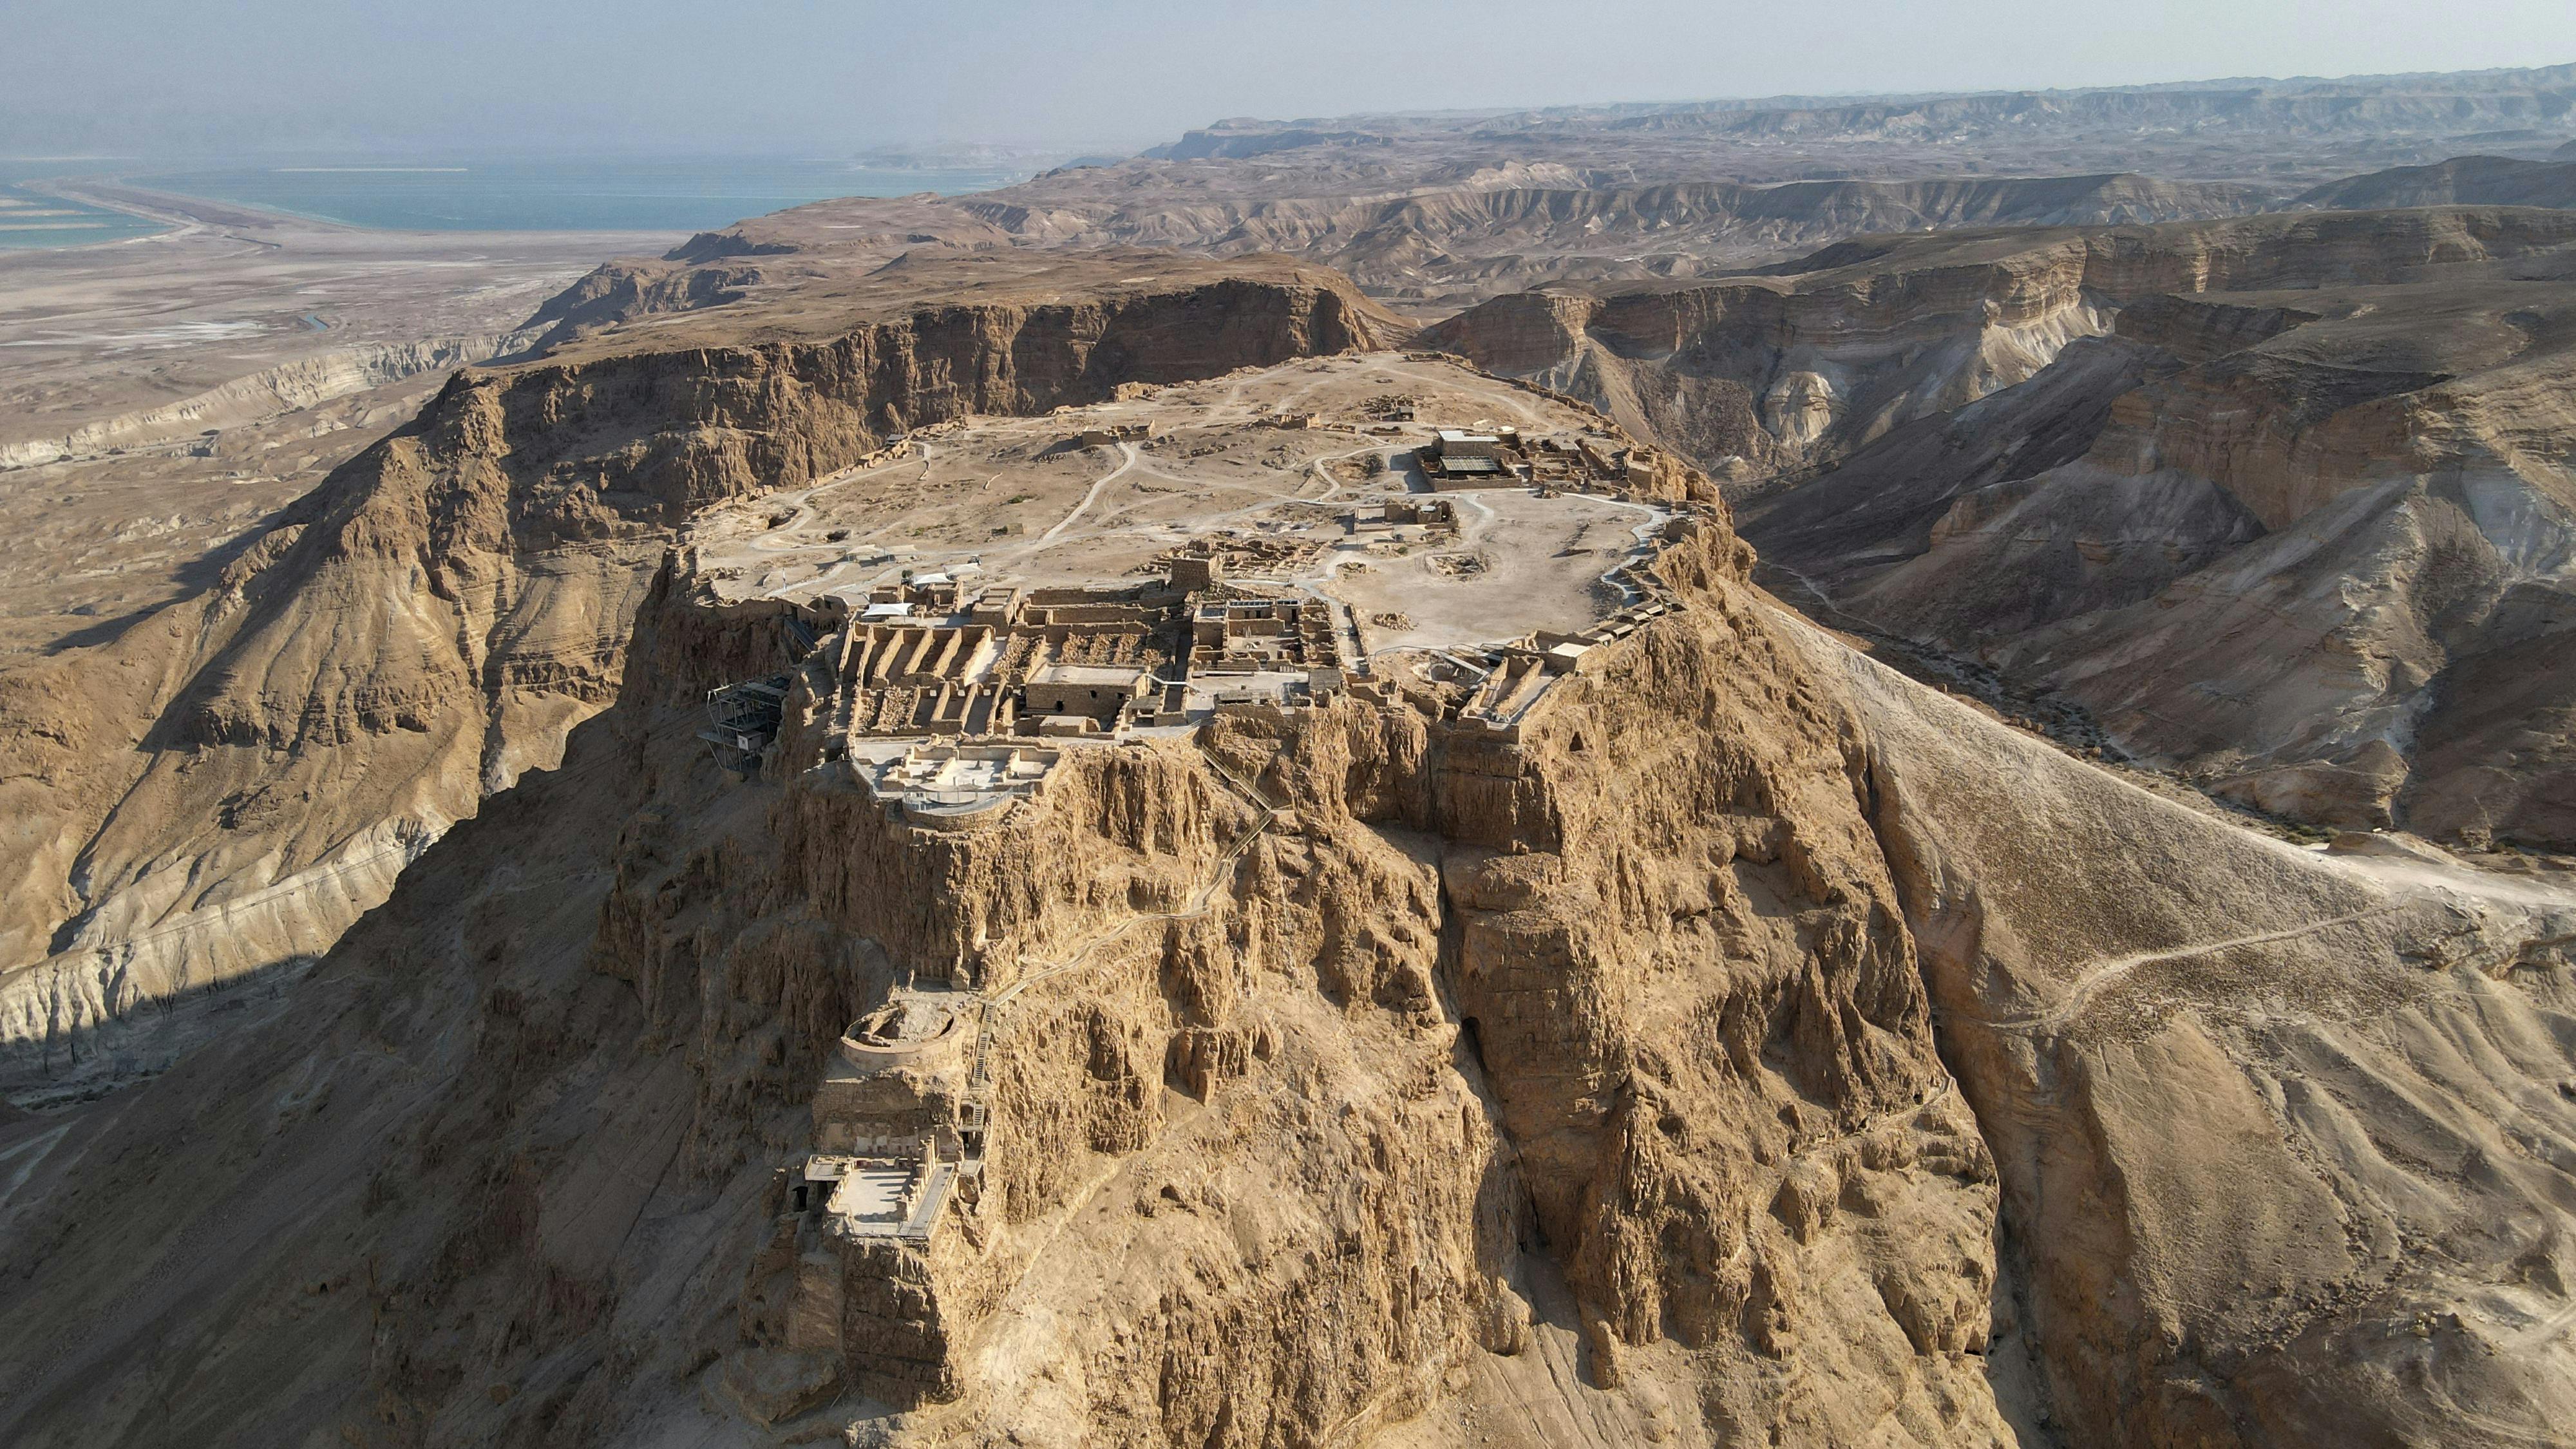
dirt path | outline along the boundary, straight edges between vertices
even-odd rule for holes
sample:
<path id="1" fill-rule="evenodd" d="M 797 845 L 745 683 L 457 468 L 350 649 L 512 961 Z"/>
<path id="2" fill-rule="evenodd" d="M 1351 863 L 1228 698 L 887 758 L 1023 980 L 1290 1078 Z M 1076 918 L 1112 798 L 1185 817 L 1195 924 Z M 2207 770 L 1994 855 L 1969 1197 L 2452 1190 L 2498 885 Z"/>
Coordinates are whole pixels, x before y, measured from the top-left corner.
<path id="1" fill-rule="evenodd" d="M 2295 926 L 2123 957 L 2096 963 L 2085 969 L 2064 995 L 2039 1011 L 2026 1016 L 1993 1020 L 1987 1024 L 1999 1030 L 2037 1033 L 2063 1030 L 2100 992 L 2143 966 L 2291 939 L 2403 910 L 2415 902 L 2401 900 Z"/>
<path id="2" fill-rule="evenodd" d="M 1139 451 L 1134 444 L 1122 442 L 1118 445 L 1123 455 L 1123 460 L 1119 467 L 1094 482 L 1081 499 L 1067 514 L 1045 533 L 1020 552 L 1020 557 L 1027 557 L 1043 550 L 1061 535 L 1090 508 L 1108 485 L 1139 465 Z"/>

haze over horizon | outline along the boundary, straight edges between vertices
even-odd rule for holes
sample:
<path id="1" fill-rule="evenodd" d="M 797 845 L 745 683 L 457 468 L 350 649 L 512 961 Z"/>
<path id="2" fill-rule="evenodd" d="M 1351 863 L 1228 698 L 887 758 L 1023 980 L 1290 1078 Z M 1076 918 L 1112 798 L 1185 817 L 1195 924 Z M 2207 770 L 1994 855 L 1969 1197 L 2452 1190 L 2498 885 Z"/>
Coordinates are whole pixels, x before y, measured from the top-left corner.
<path id="1" fill-rule="evenodd" d="M 996 5 L 967 11 L 867 3 L 832 9 L 750 0 L 719 17 L 665 0 L 562 0 L 542 8 L 469 0 L 438 8 L 269 0 L 226 11 L 162 0 L 96 6 L 33 0 L 16 7 L 0 68 L 0 154 L 234 155 L 261 152 L 562 154 L 566 152 L 830 154 L 882 147 L 985 144 L 1057 151 L 1135 150 L 1230 115 L 1277 118 L 1750 97 L 2031 89 L 2499 68 L 2576 55 L 2576 8 L 2534 0 L 2499 0 L 2441 10 L 2384 0 L 2330 6 L 2311 0 L 2195 1 L 2119 10 L 2117 27 L 2072 24 L 2067 9 L 2033 0 L 1859 1 L 1833 13 L 1828 46 L 1812 12 L 1736 3 L 1700 6 L 1657 0 L 1586 11 L 1579 25 L 1562 4 L 1255 4 L 1221 14 L 1183 4 Z M 1354 63 L 1353 34 L 1406 64 Z"/>
<path id="2" fill-rule="evenodd" d="M 2576 1444 L 2576 34 L 2576 0 L 1707 3 L 678 0 L 0 0 L 0 621 L 0 1449 L 1276 1449 L 2289 1449 Z"/>

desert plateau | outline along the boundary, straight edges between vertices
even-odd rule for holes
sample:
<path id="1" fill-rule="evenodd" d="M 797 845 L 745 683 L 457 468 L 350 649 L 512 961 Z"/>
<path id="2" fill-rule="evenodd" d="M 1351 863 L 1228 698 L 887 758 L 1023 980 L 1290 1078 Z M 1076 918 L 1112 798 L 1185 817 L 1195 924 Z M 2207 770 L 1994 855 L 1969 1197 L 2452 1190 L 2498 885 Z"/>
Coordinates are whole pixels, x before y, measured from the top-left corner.
<path id="1" fill-rule="evenodd" d="M 870 187 L 708 227 L 619 191 L 615 224 L 489 225 L 469 167 L 361 147 L 325 166 L 271 143 L 300 112 L 237 96 L 252 173 L 400 197 L 418 224 L 388 227 L 238 199 L 182 163 L 89 155 L 1 173 L 0 412 L 0 1053 L 0 1443 L 12 1446 L 1191 1446 L 2149 1449 L 2576 1445 L 2576 64 L 2177 82 L 1555 103 L 1427 53 L 1328 118 L 1201 121 L 1110 151 L 924 151 L 1020 180 L 904 190 L 912 153 L 868 152 Z M 556 92 L 453 77 L 434 58 L 485 42 L 386 30 L 352 74 L 416 82 L 458 136 L 653 125 L 612 73 L 663 21 L 656 2 Z M 854 8 L 811 31 L 976 77 L 904 106 L 1051 106 L 1160 119 L 960 20 Z M 802 74 L 778 42 L 728 28 L 697 43 Z M 784 79 L 740 123 L 824 117 Z M 1170 41 L 1139 32 L 1099 54 L 1143 69 Z"/>

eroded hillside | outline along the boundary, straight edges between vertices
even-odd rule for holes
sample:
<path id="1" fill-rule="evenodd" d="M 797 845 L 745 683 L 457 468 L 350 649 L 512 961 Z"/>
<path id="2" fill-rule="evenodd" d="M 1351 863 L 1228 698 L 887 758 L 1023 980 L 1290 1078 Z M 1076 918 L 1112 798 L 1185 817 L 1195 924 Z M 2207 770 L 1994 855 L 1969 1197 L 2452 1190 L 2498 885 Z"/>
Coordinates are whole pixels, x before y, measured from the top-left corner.
<path id="1" fill-rule="evenodd" d="M 202 568 L 203 591 L 0 676 L 0 1440 L 12 1445 L 1384 1445 L 2201 1446 L 2564 1442 L 2576 1404 L 2576 872 L 2533 847 L 2576 848 L 2576 476 L 2569 473 L 2576 211 L 2552 210 L 2569 112 L 2566 68 L 2445 77 L 1222 124 L 1141 156 L 974 197 L 825 202 L 598 268 L 475 356 L 537 340 L 540 357 L 456 372 L 416 416 Z M 284 436 L 343 379 L 285 374 L 205 400 Z M 193 400 L 64 440 L 184 448 Z M 1970 699 L 2044 702 L 2057 742 Z M 2465 134 L 2515 153 L 2434 165 Z"/>
<path id="2" fill-rule="evenodd" d="M 1270 397 L 1377 400 L 1406 385 L 1426 411 L 1511 398 L 1441 364 L 1365 357 L 1121 398 L 1059 421 L 1123 463 L 1045 543 L 1109 573 L 1085 590 L 1027 573 L 1048 555 L 923 526 L 923 567 L 843 562 L 811 539 L 883 505 L 800 490 L 777 530 L 715 517 L 651 581 L 614 705 L 573 730 L 561 770 L 533 773 L 435 844 L 267 1022 L 254 1021 L 110 1102 L 0 1127 L 19 1177 L 0 1280 L 0 1422 L 13 1442 L 708 1443 L 2034 1443 L 2246 1443 L 2436 1439 L 2464 1413 L 2497 1438 L 2546 1440 L 2571 1408 L 2565 1231 L 2576 897 L 2421 857 L 2302 851 L 2151 796 L 1852 655 L 1750 586 L 1751 553 L 1681 471 L 1568 481 L 1543 513 L 1474 517 L 1518 488 L 1420 490 L 1329 442 L 1264 492 L 1237 453 L 1318 431 Z M 1514 580 L 1438 560 L 1580 546 L 1596 498 L 1645 514 L 1592 560 L 1591 624 L 1495 640 Z M 1029 423 L 942 431 L 922 488 L 1008 460 L 1044 479 Z M 948 702 L 1006 686 L 1037 727 L 1000 741 L 943 728 Z M 1413 626 L 1345 633 L 1379 575 L 1421 563 Z M 1578 408 L 1522 393 L 1529 466 L 1543 428 L 1612 437 Z M 749 681 L 752 696 L 708 739 L 707 690 Z M 1142 577 L 1125 558 L 1179 532 Z M 1176 531 L 1176 497 L 1217 515 Z"/>
<path id="3" fill-rule="evenodd" d="M 2429 209 L 2103 230 L 1848 242 L 1776 277 L 1601 295 L 1551 291 L 1495 300 L 1428 334 L 1489 367 L 1601 402 L 1633 428 L 1666 438 L 1742 487 L 1750 536 L 1792 594 L 1813 599 L 1824 617 L 1931 643 L 2084 706 L 2122 749 L 2264 809 L 2327 827 L 2405 824 L 2459 841 L 2568 844 L 2568 707 L 2542 660 L 2560 654 L 2576 495 L 2560 444 L 2569 414 L 2563 325 L 2575 223 L 2553 210 Z"/>
<path id="4" fill-rule="evenodd" d="M 210 591 L 157 613 L 107 644 L 55 655 L 0 676 L 9 769 L 0 1022 L 13 1091 L 64 1090 L 162 1062 L 191 1031 L 134 1009 L 259 971 L 301 964 L 386 894 L 397 872 L 487 794 L 558 758 L 564 732 L 615 694 L 630 617 L 661 554 L 693 511 L 734 496 L 828 476 L 921 427 L 979 412 L 1026 412 L 1107 395 L 1121 383 L 1168 381 L 1380 342 L 1390 324 L 1328 275 L 1255 264 L 1123 280 L 1077 264 L 994 277 L 976 297 L 932 308 L 853 297 L 800 337 L 551 360 L 511 369 L 460 372 L 417 420 L 343 467 L 226 566 Z"/>

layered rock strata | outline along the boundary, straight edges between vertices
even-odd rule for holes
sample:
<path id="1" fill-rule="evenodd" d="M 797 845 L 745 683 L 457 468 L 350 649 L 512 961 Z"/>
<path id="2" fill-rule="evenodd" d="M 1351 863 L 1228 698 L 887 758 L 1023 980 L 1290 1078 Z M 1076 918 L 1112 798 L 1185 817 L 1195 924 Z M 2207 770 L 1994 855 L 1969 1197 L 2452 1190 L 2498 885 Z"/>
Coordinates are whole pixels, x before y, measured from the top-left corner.
<path id="1" fill-rule="evenodd" d="M 1429 333 L 1495 369 L 1598 400 L 1629 424 L 1677 440 L 1747 499 L 1747 529 L 1784 590 L 1836 624 L 1856 623 L 1958 654 L 2084 710 L 2120 749 L 2258 808 L 2326 828 L 2409 826 L 2476 846 L 2576 842 L 2568 806 L 2567 701 L 2533 661 L 2560 648 L 2576 494 L 2553 436 L 2567 414 L 2561 314 L 2573 232 L 2564 212 L 2452 208 L 2057 234 L 1860 241 L 1826 251 L 1783 278 L 1600 296 L 1546 293 L 1497 300 Z"/>
<path id="2" fill-rule="evenodd" d="M 2576 241 L 2576 223 L 2560 213 L 2491 208 L 2388 214 L 2338 214 L 2138 227 L 1951 232 L 1929 237 L 1860 237 L 1763 273 L 1706 282 L 1537 291 L 1496 298 L 1426 330 L 1422 342 L 1456 351 L 1489 370 L 1537 381 L 1602 406 L 1631 430 L 1681 448 L 1707 466 L 1731 465 L 1742 479 L 1816 468 L 1915 420 L 1946 412 L 2036 375 L 2071 342 L 2107 332 L 2120 305 L 2159 294 L 2405 282 L 2429 267 L 2518 259 Z"/>
<path id="3" fill-rule="evenodd" d="M 663 547 L 696 508 L 731 496 L 814 481 L 913 428 L 975 412 L 1024 412 L 1104 396 L 1123 381 L 1171 381 L 1380 342 L 1382 321 L 1333 277 L 1278 268 L 1238 277 L 1219 270 L 1114 284 L 1066 265 L 1056 292 L 890 312 L 819 338 L 566 358 L 456 376 L 418 419 L 335 473 L 228 566 L 212 591 L 145 619 L 111 644 L 58 655 L 0 678 L 11 832 L 0 843 L 8 906 L 0 921 L 0 1046 L 13 1090 L 80 1090 L 80 1080 L 156 1066 L 180 1038 L 132 1026 L 135 1007 L 307 959 L 383 896 L 395 873 L 488 793 L 558 759 L 564 732 L 615 693 L 629 619 Z"/>
<path id="4" fill-rule="evenodd" d="M 207 1046 L 126 1100 L 33 1131 L 0 1279 L 0 1428 L 25 1444 L 241 1436 L 371 1443 L 773 1442 L 835 1433 L 863 1443 L 1424 1441 L 1499 1412 L 1550 1442 L 2027 1443 L 2052 1423 L 2093 1443 L 2235 1443 L 2418 1436 L 2465 1405 L 2495 1434 L 2543 1438 L 2562 1413 L 2564 1153 L 2569 910 L 2563 891 L 2487 885 L 2433 861 L 2324 860 L 2153 799 L 1868 665 L 1763 604 L 1732 533 L 1706 515 L 1655 560 L 1674 605 L 1550 687 L 1510 734 L 1457 715 L 1453 689 L 1408 685 L 1226 712 L 1187 740 L 1067 748 L 1046 789 L 962 829 L 892 813 L 834 761 L 737 784 L 694 737 L 703 690 L 798 658 L 781 603 L 714 606 L 674 566 L 651 587 L 616 707 L 576 731 L 563 770 L 532 775 L 441 841 L 290 996 L 293 1015 Z M 855 1106 L 833 1066 L 845 1033 L 889 1004 L 971 991 L 991 1110 L 978 1173 L 915 1238 L 809 1236 L 780 1179 L 853 1111 L 947 1110 L 940 1064 Z"/>
<path id="5" fill-rule="evenodd" d="M 2401 284 L 2154 295 L 2127 303 L 2111 337 L 2081 344 L 2022 386 L 1896 431 L 1826 473 L 1755 503 L 1747 527 L 1785 577 L 1847 618 L 1965 653 L 2085 707 L 2122 747 L 2262 809 L 2330 828 L 2405 826 L 2469 843 L 2562 846 L 2576 837 L 2568 804 L 2567 701 L 2538 660 L 2561 649 L 2576 490 L 2551 436 L 2571 414 L 2557 317 L 2568 305 L 2563 252 L 2496 266 L 2471 260 L 2432 268 Z"/>

